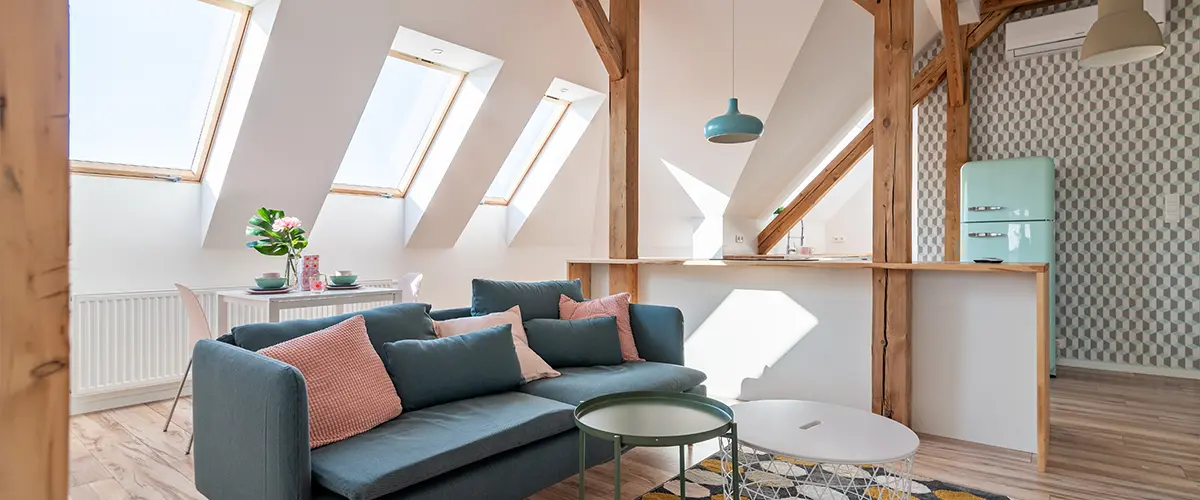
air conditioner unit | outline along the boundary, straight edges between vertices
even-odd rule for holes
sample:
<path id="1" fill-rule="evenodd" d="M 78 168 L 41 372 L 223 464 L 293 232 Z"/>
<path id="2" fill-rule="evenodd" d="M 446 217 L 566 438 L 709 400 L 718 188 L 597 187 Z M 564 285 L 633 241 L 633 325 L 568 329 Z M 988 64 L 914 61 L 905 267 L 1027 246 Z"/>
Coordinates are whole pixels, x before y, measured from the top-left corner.
<path id="1" fill-rule="evenodd" d="M 1098 18 L 1098 7 L 1092 6 L 1008 23 L 1006 28 L 1005 55 L 1007 60 L 1014 60 L 1076 50 L 1081 47 L 1088 31 Z M 1143 0 L 1146 10 L 1157 22 L 1161 30 L 1166 31 L 1167 0 Z"/>

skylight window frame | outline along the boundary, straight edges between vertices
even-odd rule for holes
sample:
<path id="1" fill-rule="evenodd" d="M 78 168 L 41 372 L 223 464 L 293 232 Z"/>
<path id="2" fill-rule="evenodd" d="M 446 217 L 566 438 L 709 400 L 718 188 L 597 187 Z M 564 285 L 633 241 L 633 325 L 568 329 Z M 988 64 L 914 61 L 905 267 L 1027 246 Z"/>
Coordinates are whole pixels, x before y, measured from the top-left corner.
<path id="1" fill-rule="evenodd" d="M 193 161 L 192 169 L 187 170 L 140 165 L 69 159 L 69 167 L 72 174 L 79 174 L 106 177 L 165 180 L 175 182 L 189 182 L 198 183 L 202 180 L 215 140 L 216 134 L 235 70 L 245 41 L 253 8 L 247 5 L 230 0 L 194 0 L 199 2 L 230 10 L 238 16 L 226 46 L 226 59 L 215 83 Z"/>
<path id="2" fill-rule="evenodd" d="M 390 50 L 388 56 L 444 72 L 456 77 L 456 82 L 449 86 L 440 107 L 435 111 L 433 119 L 427 127 L 424 135 L 405 170 L 398 186 L 392 187 L 382 187 L 335 183 L 331 188 L 331 193 L 371 196 L 379 196 L 389 198 L 402 198 L 406 196 L 439 134 L 445 121 L 463 86 L 468 72 L 394 50 Z"/>
<path id="3" fill-rule="evenodd" d="M 507 206 L 518 191 L 531 170 L 540 157 L 543 151 L 558 129 L 571 105 L 571 101 L 548 95 L 542 96 L 542 101 L 551 102 L 559 106 L 557 113 L 553 118 L 553 125 L 548 128 L 539 139 L 532 154 L 523 167 L 516 181 L 504 197 L 485 197 L 481 203 L 486 205 Z"/>

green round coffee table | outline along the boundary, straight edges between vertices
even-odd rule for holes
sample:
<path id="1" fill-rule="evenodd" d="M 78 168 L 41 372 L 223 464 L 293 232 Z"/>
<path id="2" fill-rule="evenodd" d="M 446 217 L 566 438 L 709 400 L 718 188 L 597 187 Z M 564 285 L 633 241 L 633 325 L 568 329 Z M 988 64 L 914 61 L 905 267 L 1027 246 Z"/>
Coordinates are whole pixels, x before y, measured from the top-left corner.
<path id="1" fill-rule="evenodd" d="M 620 459 L 624 446 L 662 447 L 678 446 L 680 451 L 680 496 L 685 499 L 686 446 L 720 437 L 731 439 L 732 449 L 738 449 L 736 424 L 730 407 L 714 399 L 692 394 L 657 391 L 637 391 L 600 396 L 581 403 L 574 412 L 576 426 L 580 429 L 579 499 L 583 500 L 585 495 L 584 480 L 586 468 L 586 442 L 588 434 L 614 443 L 614 498 L 620 499 Z M 732 457 L 732 491 L 739 492 L 738 459 L 735 453 Z"/>

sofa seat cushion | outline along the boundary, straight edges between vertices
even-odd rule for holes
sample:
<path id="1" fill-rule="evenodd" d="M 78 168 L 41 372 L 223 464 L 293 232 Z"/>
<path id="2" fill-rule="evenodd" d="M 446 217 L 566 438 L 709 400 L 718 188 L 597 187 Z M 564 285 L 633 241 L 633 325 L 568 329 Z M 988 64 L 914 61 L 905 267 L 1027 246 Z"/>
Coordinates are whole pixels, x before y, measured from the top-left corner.
<path id="1" fill-rule="evenodd" d="M 539 380 L 527 384 L 518 389 L 522 392 L 574 405 L 595 397 L 621 392 L 649 390 L 680 392 L 688 391 L 700 385 L 707 378 L 703 372 L 690 368 L 671 364 L 652 362 L 628 362 L 620 365 L 564 368 L 559 369 L 561 376 L 556 378 Z"/>
<path id="2" fill-rule="evenodd" d="M 314 482 L 349 499 L 374 499 L 502 452 L 520 447 L 574 428 L 573 407 L 559 402 L 517 392 L 506 392 L 457 401 L 410 412 L 357 436 L 312 450 L 311 460 Z"/>

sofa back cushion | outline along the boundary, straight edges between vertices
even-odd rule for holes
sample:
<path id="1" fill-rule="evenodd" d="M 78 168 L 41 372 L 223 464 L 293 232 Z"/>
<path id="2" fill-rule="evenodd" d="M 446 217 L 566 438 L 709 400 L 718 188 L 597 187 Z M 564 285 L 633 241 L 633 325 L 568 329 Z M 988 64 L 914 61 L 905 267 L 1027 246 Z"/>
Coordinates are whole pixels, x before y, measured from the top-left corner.
<path id="1" fill-rule="evenodd" d="M 523 321 L 537 318 L 552 319 L 559 319 L 559 296 L 564 295 L 578 301 L 584 300 L 580 280 L 529 282 L 497 281 L 482 279 L 473 279 L 472 284 L 472 315 L 479 316 L 506 311 L 514 306 L 520 306 Z"/>
<path id="2" fill-rule="evenodd" d="M 610 316 L 576 320 L 532 319 L 524 324 L 530 347 L 553 368 L 594 366 L 601 365 L 614 365 L 623 363 L 616 319 Z"/>
<path id="3" fill-rule="evenodd" d="M 405 303 L 385 306 L 369 310 L 318 319 L 285 321 L 276 323 L 262 323 L 239 326 L 232 329 L 233 339 L 238 346 L 255 351 L 330 327 L 352 317 L 360 315 L 364 318 L 368 337 L 372 346 L 382 360 L 382 344 L 406 339 L 427 340 L 436 338 L 432 319 L 428 314 L 429 304 Z"/>
<path id="4" fill-rule="evenodd" d="M 475 332 L 432 340 L 402 340 L 385 344 L 384 349 L 386 365 L 406 412 L 468 398 L 515 389 L 524 381 L 515 349 L 511 326 L 505 324 Z"/>
<path id="5" fill-rule="evenodd" d="M 401 402 L 392 386 L 382 362 L 371 346 L 363 316 L 357 315 L 327 328 L 261 349 L 259 353 L 293 366 L 302 374 L 306 385 L 309 422 L 309 445 L 313 448 L 339 441 L 364 432 L 401 414 Z"/>
<path id="6" fill-rule="evenodd" d="M 527 383 L 537 379 L 556 377 L 560 375 L 528 346 L 528 340 L 524 331 L 519 307 L 515 306 L 507 311 L 481 316 L 471 316 L 440 321 L 435 321 L 435 331 L 440 338 L 466 334 L 501 325 L 511 325 L 511 331 L 523 377 L 523 381 Z"/>

